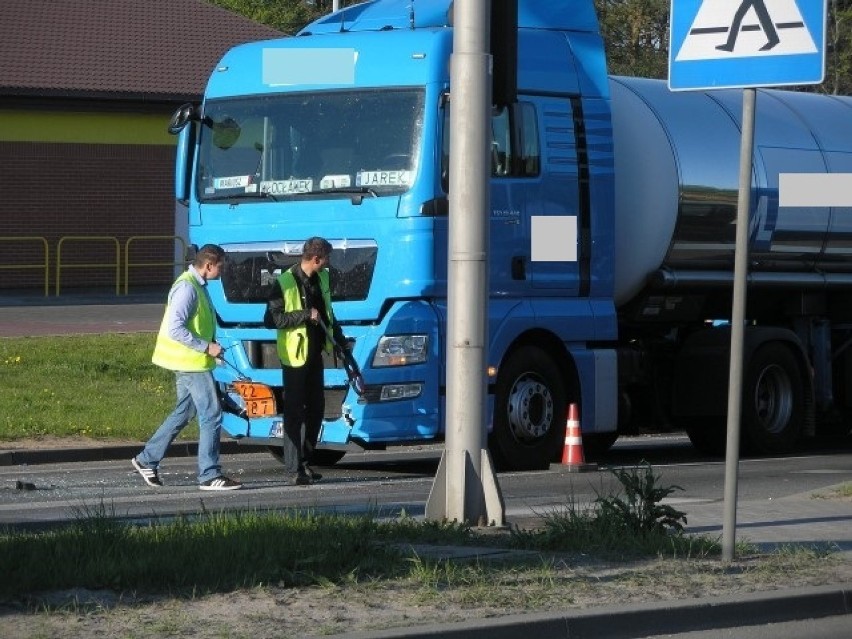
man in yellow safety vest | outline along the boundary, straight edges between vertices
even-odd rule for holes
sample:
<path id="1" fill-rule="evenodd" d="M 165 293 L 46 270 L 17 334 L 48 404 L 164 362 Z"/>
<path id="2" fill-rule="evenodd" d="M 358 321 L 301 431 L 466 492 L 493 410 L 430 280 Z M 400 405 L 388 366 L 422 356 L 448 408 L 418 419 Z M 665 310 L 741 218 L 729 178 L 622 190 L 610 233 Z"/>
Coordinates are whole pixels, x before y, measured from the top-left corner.
<path id="1" fill-rule="evenodd" d="M 309 466 L 311 456 L 316 446 L 325 408 L 323 351 L 331 354 L 333 347 L 332 337 L 339 344 L 346 342 L 339 325 L 335 322 L 331 301 L 328 267 L 333 246 L 324 238 L 313 237 L 305 241 L 300 262 L 281 273 L 270 292 L 264 324 L 277 328 L 277 350 L 283 371 L 284 466 L 290 482 L 296 485 L 308 485 L 320 479 L 321 475 Z"/>
<path id="2" fill-rule="evenodd" d="M 172 286 L 152 357 L 153 363 L 174 372 L 176 381 L 177 400 L 175 409 L 163 422 L 139 454 L 130 461 L 148 486 L 159 487 L 163 485 L 158 473 L 159 465 L 171 443 L 192 418 L 197 415 L 199 426 L 198 461 L 198 480 L 200 489 L 210 491 L 234 490 L 241 488 L 242 484 L 222 474 L 219 462 L 219 446 L 222 421 L 221 407 L 212 372 L 223 349 L 214 339 L 216 323 L 215 312 L 206 290 L 206 281 L 218 278 L 225 254 L 222 248 L 208 243 L 198 251 L 193 262 Z"/>

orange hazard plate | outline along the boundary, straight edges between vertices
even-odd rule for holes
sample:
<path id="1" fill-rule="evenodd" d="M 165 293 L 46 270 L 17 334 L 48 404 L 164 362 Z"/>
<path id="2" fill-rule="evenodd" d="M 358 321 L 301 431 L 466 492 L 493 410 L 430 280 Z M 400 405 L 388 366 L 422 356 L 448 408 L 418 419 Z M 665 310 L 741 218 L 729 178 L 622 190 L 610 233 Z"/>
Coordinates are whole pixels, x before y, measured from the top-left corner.
<path id="1" fill-rule="evenodd" d="M 241 397 L 245 403 L 246 414 L 250 417 L 265 417 L 277 414 L 277 410 L 275 398 L 270 387 L 264 384 L 258 382 L 244 381 L 236 381 L 231 384 L 234 389 Z"/>

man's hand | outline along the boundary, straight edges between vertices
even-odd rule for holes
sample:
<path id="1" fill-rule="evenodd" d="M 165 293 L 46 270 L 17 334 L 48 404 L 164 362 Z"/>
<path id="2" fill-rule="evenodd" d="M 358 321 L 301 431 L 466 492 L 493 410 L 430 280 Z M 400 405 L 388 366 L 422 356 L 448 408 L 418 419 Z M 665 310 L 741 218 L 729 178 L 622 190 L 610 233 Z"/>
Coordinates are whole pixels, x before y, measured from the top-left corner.
<path id="1" fill-rule="evenodd" d="M 219 358 L 223 351 L 222 346 L 215 342 L 210 342 L 207 347 L 206 352 L 209 355 L 215 358 Z"/>
<path id="2" fill-rule="evenodd" d="M 315 308 L 311 308 L 310 311 L 310 320 L 312 323 L 317 324 L 320 318 L 318 310 Z"/>

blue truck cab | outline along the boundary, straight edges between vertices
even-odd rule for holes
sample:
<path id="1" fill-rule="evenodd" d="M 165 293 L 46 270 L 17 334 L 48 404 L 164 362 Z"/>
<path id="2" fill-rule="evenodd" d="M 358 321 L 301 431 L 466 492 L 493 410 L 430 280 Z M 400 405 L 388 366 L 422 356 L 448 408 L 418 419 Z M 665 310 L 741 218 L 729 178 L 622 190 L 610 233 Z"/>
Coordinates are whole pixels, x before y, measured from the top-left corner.
<path id="1" fill-rule="evenodd" d="M 228 255 L 221 279 L 209 287 L 218 318 L 217 339 L 227 350 L 216 375 L 225 396 L 227 434 L 247 442 L 278 446 L 282 432 L 281 416 L 252 417 L 229 385 L 243 376 L 281 390 L 281 372 L 275 349 L 275 334 L 262 321 L 270 287 L 280 272 L 299 259 L 303 240 L 316 234 L 333 244 L 330 272 L 334 308 L 366 380 L 367 390 L 360 398 L 348 384 L 343 365 L 330 355 L 326 364 L 326 413 L 320 438 L 325 461 L 333 461 L 350 441 L 366 447 L 441 440 L 443 429 L 448 210 L 451 17 L 449 1 L 376 0 L 339 11 L 305 27 L 296 37 L 246 44 L 230 49 L 213 70 L 197 120 L 182 130 L 176 171 L 177 197 L 188 204 L 190 242 L 220 244 Z M 591 3 L 553 6 L 521 1 L 518 24 L 518 102 L 493 112 L 490 231 L 489 404 L 500 394 L 504 419 L 495 425 L 497 460 L 509 467 L 538 467 L 558 454 L 568 402 L 583 400 L 586 432 L 614 431 L 613 397 L 599 398 L 593 379 L 614 374 L 614 352 L 591 352 L 586 343 L 614 339 L 616 328 L 612 291 L 612 148 L 603 47 Z M 499 372 L 508 365 L 512 380 Z"/>

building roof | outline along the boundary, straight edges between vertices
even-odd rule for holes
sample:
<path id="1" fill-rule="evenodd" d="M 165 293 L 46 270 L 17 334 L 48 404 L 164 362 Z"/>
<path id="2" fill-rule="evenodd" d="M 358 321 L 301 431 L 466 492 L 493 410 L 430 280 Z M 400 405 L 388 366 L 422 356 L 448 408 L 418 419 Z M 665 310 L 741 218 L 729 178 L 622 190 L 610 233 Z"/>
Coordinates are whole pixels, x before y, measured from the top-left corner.
<path id="1" fill-rule="evenodd" d="M 283 37 L 281 32 L 200 0 L 2 0 L 0 23 L 0 96 L 36 97 L 41 96 L 145 100 L 199 99 L 215 63 L 228 48 L 243 42 Z"/>

